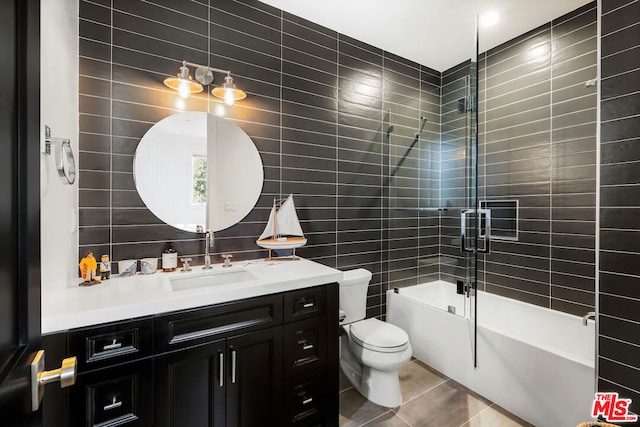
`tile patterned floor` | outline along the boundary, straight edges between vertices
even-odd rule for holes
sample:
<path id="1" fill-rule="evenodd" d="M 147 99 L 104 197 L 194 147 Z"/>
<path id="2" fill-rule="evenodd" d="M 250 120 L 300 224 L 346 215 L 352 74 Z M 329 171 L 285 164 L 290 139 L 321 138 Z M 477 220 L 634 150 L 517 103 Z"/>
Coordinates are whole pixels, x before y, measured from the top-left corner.
<path id="1" fill-rule="evenodd" d="M 412 360 L 400 371 L 400 380 L 404 403 L 399 407 L 391 410 L 371 403 L 359 394 L 351 385 L 341 371 L 340 378 L 340 427 L 368 426 L 402 427 L 534 427 L 507 411 L 427 366 L 417 360 Z"/>

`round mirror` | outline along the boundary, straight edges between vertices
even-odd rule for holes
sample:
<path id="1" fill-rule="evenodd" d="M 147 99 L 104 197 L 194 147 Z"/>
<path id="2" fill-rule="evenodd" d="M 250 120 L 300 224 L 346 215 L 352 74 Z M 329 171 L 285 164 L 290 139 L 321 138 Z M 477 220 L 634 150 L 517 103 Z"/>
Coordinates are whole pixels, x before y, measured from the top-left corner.
<path id="1" fill-rule="evenodd" d="M 192 232 L 217 231 L 228 228 L 243 219 L 252 209 L 260 196 L 263 183 L 263 166 L 258 150 L 245 132 L 233 123 L 223 118 L 202 112 L 184 112 L 167 117 L 150 128 L 141 140 L 136 150 L 134 161 L 134 177 L 137 190 L 147 207 L 164 222 L 179 229 Z"/>

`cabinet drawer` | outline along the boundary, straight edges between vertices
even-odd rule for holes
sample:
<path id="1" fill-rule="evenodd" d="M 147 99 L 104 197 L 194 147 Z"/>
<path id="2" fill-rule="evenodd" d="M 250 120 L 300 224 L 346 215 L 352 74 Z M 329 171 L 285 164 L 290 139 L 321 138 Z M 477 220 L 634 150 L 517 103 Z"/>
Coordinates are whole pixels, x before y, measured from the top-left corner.
<path id="1" fill-rule="evenodd" d="M 320 286 L 286 293 L 284 297 L 285 310 L 284 319 L 285 323 L 299 320 L 324 314 L 326 309 L 326 293 L 325 286 Z"/>
<path id="2" fill-rule="evenodd" d="M 285 376 L 295 375 L 323 365 L 325 364 L 326 354 L 326 335 L 325 316 L 305 320 L 285 325 L 284 331 L 285 365 Z"/>
<path id="3" fill-rule="evenodd" d="M 205 343 L 214 339 L 223 338 L 239 332 L 246 332 L 282 324 L 282 294 L 266 296 L 217 305 L 209 308 L 178 312 L 160 316 L 155 319 L 155 329 L 156 333 L 155 344 L 156 354 L 177 349 Z"/>
<path id="4" fill-rule="evenodd" d="M 323 371 L 298 377 L 294 380 L 290 381 L 285 384 L 285 389 L 284 402 L 285 424 L 295 426 L 322 426 L 326 425 L 326 421 L 328 402 L 333 396 L 327 389 L 327 377 L 326 372 Z"/>
<path id="5" fill-rule="evenodd" d="M 144 427 L 153 425 L 152 419 L 153 391 L 153 359 L 149 359 L 101 370 L 78 376 L 77 383 L 70 390 L 70 425 L 91 427 L 98 426 L 129 426 Z"/>
<path id="6" fill-rule="evenodd" d="M 107 325 L 76 330 L 69 333 L 69 351 L 71 355 L 77 356 L 79 373 L 88 371 L 117 363 L 125 362 L 139 359 L 153 354 L 153 322 L 151 317 L 143 320 L 115 323 Z"/>

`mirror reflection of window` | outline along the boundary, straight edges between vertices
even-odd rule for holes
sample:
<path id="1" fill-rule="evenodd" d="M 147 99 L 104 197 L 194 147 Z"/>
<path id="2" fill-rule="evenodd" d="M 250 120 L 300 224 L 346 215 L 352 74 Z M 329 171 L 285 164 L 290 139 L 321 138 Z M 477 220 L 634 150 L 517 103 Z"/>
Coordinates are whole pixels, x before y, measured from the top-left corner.
<path id="1" fill-rule="evenodd" d="M 262 160 L 254 143 L 242 129 L 229 120 L 203 112 L 193 111 L 173 114 L 153 125 L 144 135 L 137 146 L 134 161 L 134 175 L 136 187 L 141 199 L 153 214 L 166 223 L 178 229 L 194 232 L 204 229 L 215 231 L 223 230 L 239 222 L 253 209 L 261 193 L 264 179 Z"/>
<path id="2" fill-rule="evenodd" d="M 194 155 L 192 163 L 192 175 L 193 179 L 192 192 L 192 204 L 206 204 L 207 200 L 207 159 L 205 155 Z"/>

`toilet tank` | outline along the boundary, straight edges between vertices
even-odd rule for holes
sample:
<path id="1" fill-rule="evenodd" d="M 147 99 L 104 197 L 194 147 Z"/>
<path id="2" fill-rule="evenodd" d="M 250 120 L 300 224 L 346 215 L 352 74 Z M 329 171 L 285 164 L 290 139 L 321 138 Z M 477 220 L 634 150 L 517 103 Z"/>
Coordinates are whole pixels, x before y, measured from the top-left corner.
<path id="1" fill-rule="evenodd" d="M 339 285 L 339 301 L 340 309 L 346 313 L 346 317 L 341 324 L 347 324 L 366 318 L 366 305 L 367 289 L 372 277 L 372 273 L 365 269 L 360 268 L 343 272 L 343 278 L 338 281 Z"/>

